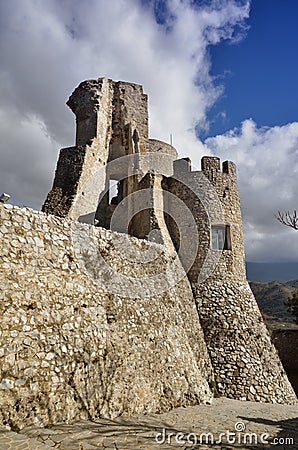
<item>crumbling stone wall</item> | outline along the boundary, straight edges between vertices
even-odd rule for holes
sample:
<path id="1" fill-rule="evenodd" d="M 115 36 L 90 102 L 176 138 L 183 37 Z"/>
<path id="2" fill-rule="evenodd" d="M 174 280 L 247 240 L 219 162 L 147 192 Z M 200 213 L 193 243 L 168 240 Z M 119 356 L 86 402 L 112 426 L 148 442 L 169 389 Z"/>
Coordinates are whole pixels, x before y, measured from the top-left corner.
<path id="1" fill-rule="evenodd" d="M 94 419 L 100 416 L 114 417 L 123 414 L 162 412 L 178 406 L 210 401 L 212 396 L 207 383 L 213 378 L 211 365 L 189 283 L 185 277 L 175 285 L 150 296 L 146 277 L 163 272 L 172 259 L 164 247 L 142 240 L 24 208 L 0 205 L 0 248 L 2 264 L 0 270 L 1 321 L 0 346 L 0 423 L 22 427 L 33 423 L 42 425 L 85 418 Z M 138 253 L 153 251 L 158 254 L 153 261 L 142 263 L 125 257 L 121 249 L 136 249 Z M 136 298 L 125 294 L 124 275 L 136 280 Z M 106 272 L 100 273 L 103 263 L 95 261 L 101 256 L 109 263 Z M 109 284 L 113 271 L 120 275 L 119 283 Z M 142 296 L 137 297 L 137 291 L 144 291 Z"/>
<path id="2" fill-rule="evenodd" d="M 142 86 L 130 83 L 118 82 L 105 78 L 83 81 L 71 95 L 67 103 L 76 116 L 76 146 L 67 148 L 61 150 L 52 189 L 49 193 L 43 207 L 43 211 L 63 217 L 67 217 L 89 223 L 93 223 L 101 193 L 105 190 L 109 182 L 109 178 L 118 179 L 122 173 L 111 173 L 107 170 L 104 179 L 100 178 L 101 170 L 111 161 L 123 156 L 135 153 L 145 153 L 149 150 L 147 95 L 143 93 Z M 102 206 L 106 211 L 108 203 Z M 128 169 L 120 167 L 120 171 Z M 70 174 L 64 172 L 69 169 Z"/>

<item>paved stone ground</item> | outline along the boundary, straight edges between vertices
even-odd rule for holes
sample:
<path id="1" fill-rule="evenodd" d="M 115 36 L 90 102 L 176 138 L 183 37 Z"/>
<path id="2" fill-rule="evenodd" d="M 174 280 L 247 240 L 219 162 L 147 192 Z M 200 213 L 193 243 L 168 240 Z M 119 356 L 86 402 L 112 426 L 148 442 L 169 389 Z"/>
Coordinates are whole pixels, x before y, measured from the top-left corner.
<path id="1" fill-rule="evenodd" d="M 102 419 L 96 422 L 84 421 L 73 424 L 60 424 L 47 428 L 32 427 L 23 429 L 21 433 L 16 433 L 5 430 L 0 430 L 0 450 L 47 450 L 51 449 L 70 450 L 89 450 L 94 449 L 129 450 L 148 449 L 152 450 L 187 449 L 210 449 L 214 450 L 247 449 L 298 449 L 298 404 L 294 406 L 237 401 L 223 398 L 214 399 L 213 405 L 203 405 L 176 409 L 168 413 L 160 415 L 155 414 L 143 416 L 121 417 L 114 420 Z M 226 434 L 220 438 L 220 433 Z M 205 433 L 211 433 L 208 437 Z"/>

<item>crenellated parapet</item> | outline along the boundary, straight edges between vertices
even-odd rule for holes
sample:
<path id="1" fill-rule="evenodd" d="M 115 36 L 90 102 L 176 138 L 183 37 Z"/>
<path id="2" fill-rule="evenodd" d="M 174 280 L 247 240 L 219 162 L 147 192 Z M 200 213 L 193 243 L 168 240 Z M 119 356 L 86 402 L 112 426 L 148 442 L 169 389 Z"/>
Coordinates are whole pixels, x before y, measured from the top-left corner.
<path id="1" fill-rule="evenodd" d="M 173 176 L 165 180 L 164 185 L 165 189 L 181 199 L 192 213 L 197 225 L 199 236 L 198 250 L 196 259 L 189 274 L 190 279 L 196 280 L 202 270 L 208 254 L 212 253 L 216 255 L 220 250 L 221 254 L 215 269 L 217 277 L 224 279 L 231 278 L 241 280 L 246 280 L 244 249 L 241 212 L 237 181 L 236 168 L 234 162 L 226 161 L 221 165 L 220 159 L 216 157 L 204 156 L 201 161 L 201 171 L 192 171 L 190 158 L 185 158 L 174 161 L 174 169 Z M 179 247 L 179 233 L 175 228 L 174 220 L 168 219 L 169 225 L 175 245 Z"/>

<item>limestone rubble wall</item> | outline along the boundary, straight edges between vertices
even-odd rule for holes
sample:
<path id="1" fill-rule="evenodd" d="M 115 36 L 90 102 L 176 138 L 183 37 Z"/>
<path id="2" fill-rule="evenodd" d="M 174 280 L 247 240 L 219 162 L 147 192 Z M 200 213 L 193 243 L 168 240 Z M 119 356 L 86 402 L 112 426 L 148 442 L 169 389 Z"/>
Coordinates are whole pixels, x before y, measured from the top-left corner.
<path id="1" fill-rule="evenodd" d="M 195 261 L 188 274 L 196 301 L 201 325 L 203 329 L 206 343 L 211 359 L 219 394 L 235 399 L 279 403 L 295 403 L 297 400 L 268 332 L 255 299 L 246 280 L 244 250 L 241 213 L 235 165 L 228 161 L 221 166 L 219 158 L 211 157 L 202 157 L 202 171 L 191 171 L 189 161 L 185 160 L 178 160 L 175 165 L 174 178 L 167 178 L 166 187 L 170 192 L 181 199 L 194 214 L 198 231 L 198 249 Z M 212 241 L 212 229 L 214 225 L 221 225 L 230 231 L 229 244 L 220 251 L 213 248 Z M 180 234 L 170 220 L 170 232 L 175 242 L 179 241 Z M 189 251 L 193 247 L 194 238 L 189 236 Z M 180 228 L 187 230 L 187 220 L 186 216 Z"/>
<path id="2" fill-rule="evenodd" d="M 296 403 L 297 399 L 280 360 L 277 351 L 272 343 L 267 329 L 256 301 L 247 282 L 236 281 L 227 277 L 224 281 L 215 273 L 207 282 L 201 283 L 193 287 L 202 326 L 204 330 L 205 338 L 212 362 L 217 388 L 219 393 L 229 398 L 252 401 L 278 403 Z"/>
<path id="3" fill-rule="evenodd" d="M 33 423 L 42 425 L 85 418 L 94 419 L 100 416 L 113 417 L 124 414 L 163 412 L 178 406 L 210 401 L 212 396 L 207 383 L 212 379 L 212 370 L 189 283 L 185 277 L 173 287 L 152 296 L 145 278 L 163 271 L 172 258 L 161 246 L 121 234 L 60 218 L 25 208 L 0 205 L 0 250 L 1 256 L 0 279 L 1 328 L 0 337 L 0 422 L 5 425 L 22 427 Z M 119 251 L 127 246 L 140 252 L 157 251 L 157 258 L 152 262 L 141 264 L 132 258 L 127 258 Z M 133 289 L 142 289 L 146 294 L 133 299 L 131 289 L 127 297 L 122 296 L 124 275 L 131 277 Z M 101 257 L 108 259 L 108 268 L 103 268 Z M 113 277 L 114 272 L 121 273 L 119 279 Z"/>
<path id="4" fill-rule="evenodd" d="M 297 353 L 298 343 L 298 328 L 294 329 L 275 329 L 271 331 L 271 338 L 279 353 L 279 355 L 286 370 L 298 372 L 298 357 Z"/>

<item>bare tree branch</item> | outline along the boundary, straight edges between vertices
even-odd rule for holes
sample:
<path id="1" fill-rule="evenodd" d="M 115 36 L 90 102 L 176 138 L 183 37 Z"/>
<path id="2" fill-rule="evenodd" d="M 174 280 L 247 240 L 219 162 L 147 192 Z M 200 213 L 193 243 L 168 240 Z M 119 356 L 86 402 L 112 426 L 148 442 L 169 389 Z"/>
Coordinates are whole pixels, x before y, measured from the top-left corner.
<path id="1" fill-rule="evenodd" d="M 280 211 L 279 210 L 277 214 L 275 214 L 275 218 L 281 223 L 292 228 L 296 230 L 298 230 L 298 217 L 297 212 L 295 209 L 293 212 L 287 211 L 282 212 Z"/>

